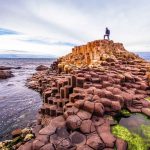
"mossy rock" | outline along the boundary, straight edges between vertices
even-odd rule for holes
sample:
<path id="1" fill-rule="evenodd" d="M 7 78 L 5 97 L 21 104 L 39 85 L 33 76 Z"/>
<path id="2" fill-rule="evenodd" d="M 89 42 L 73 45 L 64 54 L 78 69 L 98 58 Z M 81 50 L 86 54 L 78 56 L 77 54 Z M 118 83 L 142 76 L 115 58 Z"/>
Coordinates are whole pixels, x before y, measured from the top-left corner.
<path id="1" fill-rule="evenodd" d="M 128 150 L 146 150 L 148 149 L 150 145 L 146 143 L 145 143 L 144 139 L 137 134 L 132 133 L 126 128 L 120 125 L 117 125 L 112 127 L 112 132 L 115 136 L 120 138 L 128 142 Z"/>
<path id="2" fill-rule="evenodd" d="M 124 109 L 122 110 L 118 113 L 117 113 L 114 118 L 119 124 L 119 120 L 120 121 L 122 117 L 124 118 L 132 116 L 131 115 L 131 114 L 128 110 Z"/>
<path id="3" fill-rule="evenodd" d="M 121 110 L 120 114 L 124 117 L 130 117 L 131 115 L 131 114 L 128 110 L 124 109 L 122 110 Z"/>
<path id="4" fill-rule="evenodd" d="M 148 125 L 141 125 L 140 129 L 141 127 L 141 131 L 142 133 L 146 143 L 149 143 L 149 147 L 150 145 L 150 126 Z"/>
<path id="5" fill-rule="evenodd" d="M 150 101 L 150 97 L 146 97 L 145 100 Z"/>

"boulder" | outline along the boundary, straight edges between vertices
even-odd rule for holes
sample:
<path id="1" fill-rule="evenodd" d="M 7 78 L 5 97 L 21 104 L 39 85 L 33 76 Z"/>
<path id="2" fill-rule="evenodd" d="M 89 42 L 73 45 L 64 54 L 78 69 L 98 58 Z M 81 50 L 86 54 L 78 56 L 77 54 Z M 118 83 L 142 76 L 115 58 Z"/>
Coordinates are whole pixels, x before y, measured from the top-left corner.
<path id="1" fill-rule="evenodd" d="M 91 113 L 95 112 L 94 111 L 94 103 L 89 101 L 85 101 L 84 104 L 83 109 Z"/>
<path id="2" fill-rule="evenodd" d="M 42 65 L 41 65 L 37 67 L 36 70 L 37 71 L 41 71 L 50 69 L 46 66 Z"/>
<path id="3" fill-rule="evenodd" d="M 80 127 L 81 132 L 85 134 L 88 133 L 94 132 L 96 130 L 94 125 L 93 124 L 91 120 L 86 120 L 82 121 L 82 123 Z"/>
<path id="4" fill-rule="evenodd" d="M 17 150 L 33 150 L 32 147 L 32 141 L 28 141 L 30 142 L 26 142 L 23 146 L 22 144 Z"/>
<path id="5" fill-rule="evenodd" d="M 120 102 L 116 101 L 112 101 L 111 106 L 112 110 L 115 111 L 120 111 L 121 109 L 121 107 Z"/>
<path id="6" fill-rule="evenodd" d="M 72 144 L 79 146 L 83 146 L 86 142 L 86 138 L 85 135 L 81 134 L 80 132 L 74 131 L 75 132 L 71 133 L 70 137 Z"/>
<path id="7" fill-rule="evenodd" d="M 92 123 L 93 123 L 95 127 L 100 126 L 104 123 L 105 123 L 105 122 L 104 118 L 96 116 L 92 116 Z"/>
<path id="8" fill-rule="evenodd" d="M 51 135 L 55 133 L 56 129 L 56 127 L 51 125 L 50 123 L 50 125 L 45 127 L 39 131 L 39 134 L 44 135 Z"/>
<path id="9" fill-rule="evenodd" d="M 0 70 L 0 79 L 6 79 L 14 76 L 12 73 L 12 71 L 4 70 Z"/>
<path id="10" fill-rule="evenodd" d="M 49 143 L 45 145 L 41 148 L 39 149 L 42 150 L 55 150 L 52 144 L 50 143 Z"/>
<path id="11" fill-rule="evenodd" d="M 81 145 L 83 146 L 78 146 L 76 150 L 93 150 L 93 148 L 92 148 L 87 145 Z"/>
<path id="12" fill-rule="evenodd" d="M 73 115 L 69 116 L 66 120 L 66 124 L 68 128 L 72 130 L 76 130 L 76 129 L 80 128 L 80 124 L 81 126 L 82 120 L 76 115 Z"/>
<path id="13" fill-rule="evenodd" d="M 14 137 L 18 136 L 22 134 L 22 130 L 20 129 L 15 129 L 17 130 L 13 130 L 11 133 L 12 137 Z"/>
<path id="14" fill-rule="evenodd" d="M 39 150 L 43 145 L 44 147 L 45 143 L 41 141 L 37 140 L 34 140 L 32 145 L 32 149 L 35 150 Z"/>
<path id="15" fill-rule="evenodd" d="M 128 146 L 127 142 L 119 138 L 116 139 L 116 144 L 117 150 L 127 150 Z"/>
<path id="16" fill-rule="evenodd" d="M 142 108 L 142 113 L 143 113 L 148 116 L 150 117 L 150 108 Z"/>
<path id="17" fill-rule="evenodd" d="M 70 139 L 68 138 L 62 138 L 64 139 L 60 139 L 57 143 L 55 141 L 55 145 L 54 143 L 56 150 L 70 150 L 74 147 L 73 146 Z"/>
<path id="18" fill-rule="evenodd" d="M 110 130 L 110 126 L 108 122 L 103 123 L 100 127 L 99 125 L 97 128 L 97 132 L 98 134 L 101 138 L 105 144 L 106 148 L 107 147 L 113 148 L 114 146 L 114 142 L 115 144 L 116 138 L 111 134 Z"/>
<path id="19" fill-rule="evenodd" d="M 38 140 L 44 143 L 45 144 L 47 144 L 49 141 L 49 135 L 38 135 L 36 138 L 36 140 Z"/>
<path id="20" fill-rule="evenodd" d="M 99 116 L 103 116 L 104 112 L 104 107 L 102 103 L 95 103 L 94 110 L 94 114 Z"/>
<path id="21" fill-rule="evenodd" d="M 95 150 L 103 150 L 105 146 L 105 145 L 97 134 L 93 134 L 89 136 L 88 136 L 86 144 L 88 145 Z"/>
<path id="22" fill-rule="evenodd" d="M 12 67 L 0 66 L 0 70 L 8 70 L 12 69 Z"/>
<path id="23" fill-rule="evenodd" d="M 77 116 L 83 120 L 86 120 L 91 118 L 92 114 L 88 112 L 83 110 L 79 110 L 79 113 L 78 111 Z"/>

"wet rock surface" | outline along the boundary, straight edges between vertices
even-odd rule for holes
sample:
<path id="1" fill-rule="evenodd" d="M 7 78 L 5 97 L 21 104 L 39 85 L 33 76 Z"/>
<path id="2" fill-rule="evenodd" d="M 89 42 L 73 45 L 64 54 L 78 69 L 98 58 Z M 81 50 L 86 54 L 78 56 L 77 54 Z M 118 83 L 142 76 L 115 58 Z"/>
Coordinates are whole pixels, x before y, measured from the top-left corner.
<path id="1" fill-rule="evenodd" d="M 0 70 L 0 79 L 6 79 L 14 76 L 12 73 L 12 71 L 8 70 Z"/>
<path id="2" fill-rule="evenodd" d="M 97 150 L 114 149 L 114 147 L 125 150 L 127 149 L 127 143 L 124 141 L 115 137 L 111 132 L 110 127 L 114 122 L 109 120 L 107 116 L 113 117 L 122 111 L 122 109 L 126 109 L 132 112 L 140 112 L 150 116 L 150 101 L 144 99 L 150 96 L 150 86 L 149 88 L 150 80 L 150 64 L 136 55 L 125 50 L 122 44 L 106 40 L 97 40 L 99 41 L 90 42 L 86 45 L 75 47 L 70 54 L 59 59 L 51 65 L 51 69 L 42 72 L 38 72 L 32 76 L 32 78 L 28 80 L 29 87 L 35 89 L 40 92 L 43 98 L 43 104 L 39 112 L 40 116 L 37 123 L 43 127 L 36 134 L 36 138 L 32 142 L 30 150 L 43 149 L 41 150 L 47 149 L 48 145 L 52 149 L 66 149 L 86 149 L 90 150 L 93 149 Z M 22 145 L 19 150 L 24 149 L 26 145 Z"/>
<path id="3" fill-rule="evenodd" d="M 47 66 L 41 65 L 37 67 L 36 70 L 36 71 L 40 71 L 47 70 L 49 68 Z"/>

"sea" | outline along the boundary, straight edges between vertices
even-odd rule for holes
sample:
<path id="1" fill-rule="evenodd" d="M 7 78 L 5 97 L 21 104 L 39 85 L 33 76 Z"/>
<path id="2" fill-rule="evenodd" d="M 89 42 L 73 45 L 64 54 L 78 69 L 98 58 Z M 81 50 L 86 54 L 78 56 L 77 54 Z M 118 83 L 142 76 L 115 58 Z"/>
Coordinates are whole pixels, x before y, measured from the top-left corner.
<path id="1" fill-rule="evenodd" d="M 29 126 L 29 128 L 33 124 L 35 123 L 38 110 L 42 103 L 41 97 L 40 97 L 39 93 L 33 90 L 26 87 L 25 85 L 27 78 L 31 77 L 34 72 L 35 74 L 35 68 L 40 65 L 42 64 L 43 65 L 50 66 L 50 64 L 55 60 L 53 59 L 46 59 L 34 58 L 36 59 L 31 58 L 27 58 L 27 59 L 23 58 L 19 58 L 15 59 L 16 58 L 10 59 L 11 58 L 7 59 L 2 58 L 4 59 L 0 59 L 0 66 L 2 66 L 21 67 L 21 69 L 12 69 L 12 71 L 14 75 L 14 77 L 4 80 L 0 80 L 0 141 L 12 138 L 10 136 L 11 131 L 18 128 L 23 128 Z M 150 61 L 150 53 L 146 52 L 147 53 L 135 53 L 137 54 L 143 58 L 149 61 Z"/>
<path id="2" fill-rule="evenodd" d="M 50 66 L 50 64 L 55 60 L 53 59 L 38 59 L 40 58 L 32 59 L 26 59 L 22 58 L 12 59 L 6 59 L 2 58 L 4 59 L 0 59 L 0 66 L 2 66 L 21 67 L 21 69 L 12 69 L 13 75 L 15 76 L 8 79 L 2 80 L 0 80 L 0 141 L 8 139 L 11 139 L 10 134 L 12 130 L 19 128 L 31 127 L 35 122 L 36 121 L 36 117 L 38 110 L 42 103 L 42 101 L 39 93 L 33 90 L 26 87 L 26 82 L 27 78 L 31 77 L 34 72 L 35 74 L 35 68 L 40 65 Z"/>

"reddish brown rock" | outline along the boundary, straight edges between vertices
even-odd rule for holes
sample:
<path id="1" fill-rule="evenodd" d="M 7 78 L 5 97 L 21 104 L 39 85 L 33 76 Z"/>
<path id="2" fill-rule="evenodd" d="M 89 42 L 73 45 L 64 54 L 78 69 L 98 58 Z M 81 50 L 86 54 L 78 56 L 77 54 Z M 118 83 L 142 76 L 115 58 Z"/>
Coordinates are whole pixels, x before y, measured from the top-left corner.
<path id="1" fill-rule="evenodd" d="M 104 149 L 105 145 L 104 144 L 100 138 L 97 134 L 93 134 L 89 136 L 88 136 L 86 144 L 90 147 L 94 149 L 95 150 L 100 150 Z"/>
<path id="2" fill-rule="evenodd" d="M 121 109 L 121 107 L 120 102 L 116 101 L 112 101 L 111 106 L 112 110 L 115 111 L 120 111 Z"/>
<path id="3" fill-rule="evenodd" d="M 50 143 L 49 143 L 45 145 L 41 148 L 39 149 L 42 150 L 55 150 L 53 145 Z"/>
<path id="4" fill-rule="evenodd" d="M 47 66 L 41 65 L 37 67 L 36 70 L 39 71 L 47 70 L 49 68 Z"/>
<path id="5" fill-rule="evenodd" d="M 94 111 L 94 103 L 93 103 L 89 101 L 85 101 L 84 104 L 83 109 L 91 113 L 95 112 Z"/>
<path id="6" fill-rule="evenodd" d="M 92 148 L 87 145 L 82 145 L 84 146 L 78 146 L 76 150 L 93 150 L 93 148 Z"/>
<path id="7" fill-rule="evenodd" d="M 94 110 L 94 114 L 99 116 L 103 116 L 104 112 L 104 106 L 100 103 L 95 103 Z"/>
<path id="8" fill-rule="evenodd" d="M 79 146 L 81 146 L 85 144 L 86 143 L 86 139 L 85 135 L 82 134 L 76 131 L 74 131 L 70 136 L 71 142 L 76 145 Z"/>
<path id="9" fill-rule="evenodd" d="M 56 131 L 56 127 L 51 125 L 45 127 L 39 131 L 39 134 L 44 135 L 51 135 Z"/>
<path id="10" fill-rule="evenodd" d="M 83 110 L 79 110 L 79 113 L 78 111 L 77 116 L 83 120 L 86 120 L 91 118 L 92 114 L 88 112 Z"/>
<path id="11" fill-rule="evenodd" d="M 22 144 L 17 150 L 33 150 L 32 147 L 32 141 L 28 141 L 30 142 L 26 142 L 23 146 Z"/>
<path id="12" fill-rule="evenodd" d="M 110 125 L 107 123 L 106 123 L 102 124 L 102 125 L 97 127 L 97 130 L 98 134 L 101 138 L 105 144 L 106 148 L 107 147 L 113 148 L 114 146 L 114 145 L 116 138 L 111 134 L 110 129 Z"/>
<path id="13" fill-rule="evenodd" d="M 88 133 L 94 132 L 96 130 L 91 120 L 86 120 L 82 121 L 82 122 L 80 126 L 80 128 L 81 132 L 85 134 Z"/>
<path id="14" fill-rule="evenodd" d="M 14 137 L 18 136 L 22 134 L 22 130 L 20 129 L 16 129 L 17 130 L 13 130 L 11 133 L 12 136 Z"/>
<path id="15" fill-rule="evenodd" d="M 69 116 L 66 120 L 66 124 L 68 128 L 72 130 L 76 130 L 76 129 L 80 128 L 80 126 L 82 122 L 80 118 L 76 115 L 73 115 Z"/>
<path id="16" fill-rule="evenodd" d="M 117 138 L 116 140 L 116 144 L 117 150 L 127 150 L 128 146 L 127 142 L 121 139 Z"/>
<path id="17" fill-rule="evenodd" d="M 38 150 L 45 145 L 45 143 L 41 141 L 37 140 L 34 140 L 32 145 L 32 149 L 34 150 Z"/>
<path id="18" fill-rule="evenodd" d="M 14 76 L 11 71 L 5 70 L 0 70 L 0 79 L 6 79 Z"/>
<path id="19" fill-rule="evenodd" d="M 150 108 L 142 108 L 142 113 L 143 113 L 148 116 L 150 117 Z"/>
<path id="20" fill-rule="evenodd" d="M 49 135 L 38 135 L 36 138 L 36 140 L 38 140 L 44 143 L 45 144 L 47 144 L 49 141 Z"/>

